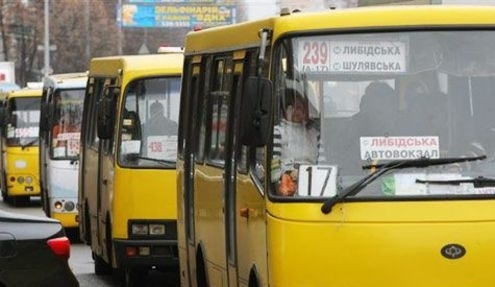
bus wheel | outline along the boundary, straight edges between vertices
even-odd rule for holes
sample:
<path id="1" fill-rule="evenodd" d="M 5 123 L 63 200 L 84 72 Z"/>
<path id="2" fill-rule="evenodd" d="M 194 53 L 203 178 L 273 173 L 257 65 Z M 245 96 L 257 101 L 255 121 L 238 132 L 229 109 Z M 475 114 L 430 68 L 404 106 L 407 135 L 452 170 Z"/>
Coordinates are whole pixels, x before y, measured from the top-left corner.
<path id="1" fill-rule="evenodd" d="M 2 190 L 2 193 L 3 201 L 10 204 L 11 202 L 11 197 L 9 197 L 6 191 L 5 192 L 3 188 Z"/>
<path id="2" fill-rule="evenodd" d="M 11 199 L 8 194 L 7 189 L 7 183 L 6 176 L 5 172 L 3 173 L 2 182 L 1 191 L 4 202 L 10 203 L 11 201 Z"/>
<path id="3" fill-rule="evenodd" d="M 259 280 L 258 273 L 255 266 L 253 266 L 250 272 L 249 278 L 248 287 L 260 287 L 261 285 Z"/>
<path id="4" fill-rule="evenodd" d="M 30 200 L 30 197 L 28 196 L 16 196 L 14 197 L 13 198 L 13 202 L 14 206 L 18 207 L 20 206 L 24 206 L 28 204 Z"/>
<path id="5" fill-rule="evenodd" d="M 206 272 L 206 268 L 203 257 L 201 253 L 200 252 L 197 256 L 196 261 L 197 266 L 196 267 L 196 274 L 197 286 L 200 287 L 209 287 L 207 280 Z"/>
<path id="6" fill-rule="evenodd" d="M 106 262 L 99 256 L 93 252 L 92 257 L 93 255 L 94 261 L 94 270 L 96 275 L 108 275 L 112 273 L 112 269 L 110 265 Z"/>
<path id="7" fill-rule="evenodd" d="M 87 245 L 91 245 L 91 239 L 92 241 L 91 232 L 91 223 L 90 219 L 88 203 L 86 202 L 85 201 L 84 208 L 84 215 L 83 219 L 84 229 L 84 240 Z"/>
<path id="8" fill-rule="evenodd" d="M 51 213 L 49 200 L 47 196 L 46 197 L 47 193 L 42 192 L 42 202 L 43 210 L 45 211 L 45 215 L 48 217 L 51 217 Z"/>
<path id="9" fill-rule="evenodd" d="M 122 287 L 131 287 L 146 286 L 146 281 L 148 273 L 148 270 L 144 268 L 135 268 L 125 267 L 123 271 L 123 276 Z"/>

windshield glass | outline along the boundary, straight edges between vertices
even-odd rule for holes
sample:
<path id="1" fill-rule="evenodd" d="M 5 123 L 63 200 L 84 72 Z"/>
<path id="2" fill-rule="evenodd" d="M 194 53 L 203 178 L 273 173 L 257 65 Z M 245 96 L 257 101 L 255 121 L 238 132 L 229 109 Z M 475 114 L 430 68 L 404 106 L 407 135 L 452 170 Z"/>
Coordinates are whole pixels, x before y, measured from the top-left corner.
<path id="1" fill-rule="evenodd" d="M 39 130 L 40 108 L 40 97 L 19 97 L 15 98 L 9 98 L 7 105 L 7 110 L 6 145 L 11 146 L 38 145 Z"/>
<path id="2" fill-rule="evenodd" d="M 487 155 L 487 160 L 416 167 L 409 166 L 385 172 L 350 197 L 453 196 L 471 196 L 495 194 L 495 187 L 474 185 L 472 179 L 479 177 L 495 178 L 495 122 L 492 108 L 495 104 L 495 49 L 495 33 L 490 31 L 413 31 L 405 32 L 314 36 L 291 38 L 282 41 L 276 50 L 276 65 L 274 82 L 278 111 L 275 115 L 271 180 L 274 194 L 306 197 L 332 197 L 376 169 L 363 170 L 362 166 L 385 163 L 394 160 L 457 158 Z"/>
<path id="3" fill-rule="evenodd" d="M 79 155 L 80 133 L 82 120 L 83 100 L 84 100 L 85 88 L 81 88 L 77 89 L 61 89 L 55 90 L 53 97 L 54 108 L 53 110 L 51 126 L 51 147 L 50 154 L 53 159 L 66 159 L 75 158 Z"/>
<path id="4" fill-rule="evenodd" d="M 130 83 L 126 88 L 124 99 L 124 109 L 120 125 L 119 163 L 123 166 L 132 166 L 162 168 L 175 168 L 175 162 L 177 154 L 177 147 L 178 117 L 180 93 L 180 77 L 161 77 L 136 80 Z"/>

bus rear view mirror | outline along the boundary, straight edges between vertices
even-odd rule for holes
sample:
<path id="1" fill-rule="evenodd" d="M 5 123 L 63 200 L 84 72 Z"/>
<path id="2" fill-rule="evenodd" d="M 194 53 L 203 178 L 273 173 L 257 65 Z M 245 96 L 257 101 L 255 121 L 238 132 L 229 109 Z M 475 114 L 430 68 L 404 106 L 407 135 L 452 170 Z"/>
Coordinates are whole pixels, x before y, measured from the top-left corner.
<path id="1" fill-rule="evenodd" d="M 6 118 L 6 111 L 4 107 L 0 107 L 0 127 L 4 126 L 6 123 L 5 124 Z"/>
<path id="2" fill-rule="evenodd" d="M 265 145 L 267 143 L 270 132 L 270 112 L 272 109 L 272 84 L 268 79 L 259 77 L 249 77 L 244 84 L 241 106 L 241 134 L 240 138 L 242 144 L 257 147 Z"/>
<path id="3" fill-rule="evenodd" d="M 115 103 L 114 99 L 116 99 L 120 89 L 113 87 L 107 87 L 103 97 L 99 101 L 97 109 L 97 127 L 98 137 L 103 140 L 107 139 L 111 139 L 113 135 L 115 123 Z"/>
<path id="4" fill-rule="evenodd" d="M 42 133 L 40 132 L 45 132 L 49 130 L 49 126 L 48 122 L 49 116 L 49 111 L 48 104 L 42 102 L 40 108 L 40 124 L 39 122 L 40 134 Z"/>

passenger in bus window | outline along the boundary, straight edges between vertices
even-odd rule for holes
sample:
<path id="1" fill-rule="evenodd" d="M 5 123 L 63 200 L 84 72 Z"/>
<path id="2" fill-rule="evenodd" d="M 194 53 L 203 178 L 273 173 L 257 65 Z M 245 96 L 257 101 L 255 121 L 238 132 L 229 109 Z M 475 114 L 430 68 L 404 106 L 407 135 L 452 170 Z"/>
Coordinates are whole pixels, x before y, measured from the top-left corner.
<path id="1" fill-rule="evenodd" d="M 315 164 L 319 161 L 323 160 L 323 154 L 320 148 L 320 137 L 319 124 L 309 118 L 308 107 L 308 100 L 299 92 L 294 89 L 288 88 L 285 92 L 284 98 L 282 102 L 282 117 L 279 125 L 274 126 L 274 158 L 279 170 L 279 176 L 275 175 L 273 179 L 279 181 L 277 191 L 279 195 L 290 196 L 294 195 L 297 189 L 298 168 L 300 164 Z M 277 171 L 277 166 L 273 168 Z"/>
<path id="2" fill-rule="evenodd" d="M 448 98 L 445 94 L 428 85 L 423 81 L 419 80 L 409 81 L 405 87 L 404 93 L 405 99 L 405 109 L 402 114 L 401 125 L 406 136 L 420 136 L 418 137 L 431 136 L 438 137 L 440 150 L 440 154 L 445 156 L 449 145 L 448 141 L 450 137 L 448 134 L 449 131 L 448 126 L 449 119 L 448 114 Z M 463 150 L 465 144 L 461 145 Z M 455 144 L 460 144 L 458 140 Z"/>
<path id="3" fill-rule="evenodd" d="M 377 82 L 372 82 L 367 86 L 361 99 L 359 112 L 352 118 L 357 128 L 356 132 L 359 137 L 366 136 L 389 136 L 396 135 L 396 121 L 398 113 L 398 98 L 393 88 L 386 83 L 375 81 Z M 355 142 L 360 142 L 357 138 Z"/>
<path id="4" fill-rule="evenodd" d="M 178 124 L 174 121 L 164 116 L 164 107 L 160 102 L 156 101 L 151 104 L 150 109 L 150 117 L 149 121 L 146 125 L 147 131 L 148 131 L 147 135 L 177 135 L 178 131 Z"/>

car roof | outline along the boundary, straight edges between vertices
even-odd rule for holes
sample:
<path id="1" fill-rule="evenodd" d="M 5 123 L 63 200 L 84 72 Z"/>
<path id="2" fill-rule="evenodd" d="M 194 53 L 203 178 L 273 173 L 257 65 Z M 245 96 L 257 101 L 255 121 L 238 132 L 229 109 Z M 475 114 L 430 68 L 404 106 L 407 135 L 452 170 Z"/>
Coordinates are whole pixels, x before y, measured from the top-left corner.
<path id="1" fill-rule="evenodd" d="M 20 221 L 31 222 L 43 222 L 48 223 L 53 222 L 55 223 L 60 221 L 51 218 L 38 216 L 29 215 L 17 213 L 9 212 L 4 210 L 0 210 L 0 222 Z"/>

